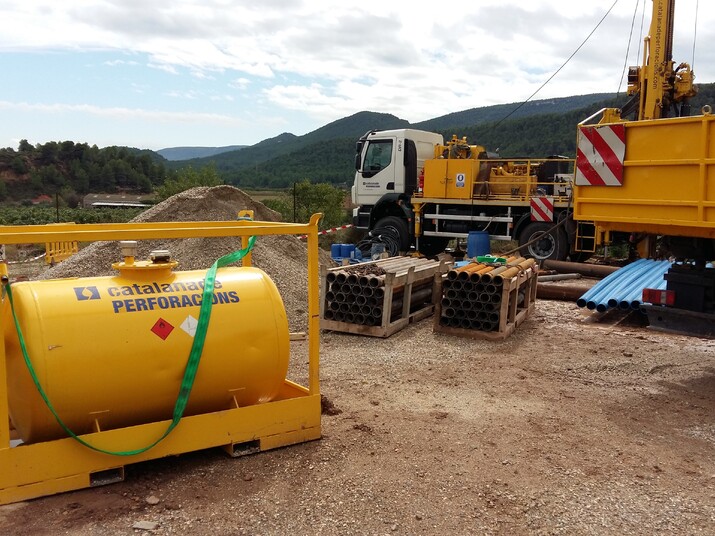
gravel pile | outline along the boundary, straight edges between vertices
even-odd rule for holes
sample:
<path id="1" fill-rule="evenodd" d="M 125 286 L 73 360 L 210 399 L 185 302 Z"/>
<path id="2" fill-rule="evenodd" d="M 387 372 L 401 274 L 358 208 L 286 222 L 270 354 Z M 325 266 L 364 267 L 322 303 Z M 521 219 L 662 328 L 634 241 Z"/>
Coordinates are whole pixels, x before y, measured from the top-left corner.
<path id="1" fill-rule="evenodd" d="M 239 210 L 254 210 L 254 219 L 264 221 L 280 221 L 280 215 L 235 187 L 225 185 L 214 187 L 197 187 L 178 194 L 158 204 L 139 215 L 131 222 L 188 221 L 226 221 L 235 220 Z M 305 330 L 307 326 L 307 251 L 305 243 L 294 236 L 261 236 L 256 242 L 253 252 L 253 265 L 265 271 L 277 285 L 285 304 L 291 331 Z M 241 239 L 237 237 L 221 238 L 203 238 L 139 241 L 139 259 L 148 259 L 149 252 L 156 249 L 168 249 L 179 263 L 178 270 L 192 270 L 207 269 L 217 258 L 242 248 Z M 71 258 L 45 271 L 37 279 L 115 275 L 110 263 L 122 260 L 118 242 L 93 242 Z M 320 263 L 328 266 L 332 264 L 329 254 L 321 250 Z"/>

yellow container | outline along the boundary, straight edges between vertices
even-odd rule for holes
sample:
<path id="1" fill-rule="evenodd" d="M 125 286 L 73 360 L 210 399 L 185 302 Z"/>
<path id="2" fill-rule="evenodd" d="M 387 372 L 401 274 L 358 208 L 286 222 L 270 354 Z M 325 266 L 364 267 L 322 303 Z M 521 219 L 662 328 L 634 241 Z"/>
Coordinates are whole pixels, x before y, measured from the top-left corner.
<path id="1" fill-rule="evenodd" d="M 16 312 L 36 375 L 61 419 L 77 434 L 170 419 L 195 335 L 203 289 L 204 271 L 172 272 L 173 263 L 154 264 L 139 262 L 128 267 L 122 263 L 119 276 L 15 283 L 12 287 Z M 289 357 L 289 338 L 287 318 L 281 298 L 272 280 L 260 269 L 228 267 L 217 271 L 212 310 L 201 361 L 185 415 L 194 415 L 271 401 L 277 396 L 286 379 Z M 25 443 L 56 439 L 66 436 L 40 397 L 23 360 L 14 326 L 6 330 L 9 411 L 12 423 Z M 13 326 L 6 299 L 3 312 L 6 326 Z"/>
<path id="2" fill-rule="evenodd" d="M 715 238 L 715 116 L 706 114 L 698 116 L 621 123 L 625 126 L 625 154 L 622 186 L 576 186 L 574 192 L 574 219 L 593 221 L 604 229 L 670 235 Z"/>

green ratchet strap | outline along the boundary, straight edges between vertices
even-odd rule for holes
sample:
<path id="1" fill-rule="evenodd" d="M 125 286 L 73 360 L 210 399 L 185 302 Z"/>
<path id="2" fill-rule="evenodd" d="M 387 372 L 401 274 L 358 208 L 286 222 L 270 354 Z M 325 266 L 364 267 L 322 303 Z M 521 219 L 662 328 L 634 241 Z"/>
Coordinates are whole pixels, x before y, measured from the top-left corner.
<path id="1" fill-rule="evenodd" d="M 5 287 L 10 304 L 22 354 L 33 381 L 40 395 L 58 423 L 68 435 L 86 447 L 101 453 L 117 456 L 133 456 L 147 451 L 155 446 L 170 434 L 179 423 L 186 408 L 196 375 L 201 357 L 212 308 L 212 299 L 217 269 L 240 260 L 252 250 L 257 237 L 251 236 L 245 248 L 222 257 L 215 261 L 206 274 L 204 282 L 204 287 L 197 328 L 177 399 L 174 407 L 172 420 L 165 432 L 157 439 L 146 447 L 127 451 L 110 451 L 94 446 L 76 435 L 62 420 L 54 408 L 41 385 L 32 365 L 15 311 L 11 286 L 8 282 Z"/>

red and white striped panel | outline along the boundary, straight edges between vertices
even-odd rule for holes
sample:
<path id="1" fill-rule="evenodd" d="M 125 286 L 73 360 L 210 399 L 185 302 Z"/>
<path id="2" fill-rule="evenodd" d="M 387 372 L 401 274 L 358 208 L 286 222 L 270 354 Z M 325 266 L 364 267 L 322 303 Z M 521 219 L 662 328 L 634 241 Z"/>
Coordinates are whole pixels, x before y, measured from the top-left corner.
<path id="1" fill-rule="evenodd" d="M 609 125 L 584 126 L 579 128 L 575 180 L 575 185 L 580 186 L 622 186 L 624 165 L 625 147 L 625 125 L 621 124 Z"/>
<path id="2" fill-rule="evenodd" d="M 530 202 L 531 208 L 531 221 L 549 222 L 553 221 L 554 210 L 553 197 L 533 197 Z"/>

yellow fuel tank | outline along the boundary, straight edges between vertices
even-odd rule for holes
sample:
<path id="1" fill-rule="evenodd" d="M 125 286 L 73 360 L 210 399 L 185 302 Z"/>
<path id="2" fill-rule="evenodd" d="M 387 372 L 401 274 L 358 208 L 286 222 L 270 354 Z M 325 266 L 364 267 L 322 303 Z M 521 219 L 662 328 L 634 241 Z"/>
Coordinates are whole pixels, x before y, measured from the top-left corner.
<path id="1" fill-rule="evenodd" d="M 130 265 L 118 264 L 119 276 L 13 283 L 15 309 L 36 375 L 61 419 L 77 434 L 170 419 L 194 338 L 202 297 L 205 271 L 173 272 L 174 262 L 154 263 L 144 260 Z M 286 376 L 289 358 L 289 331 L 284 305 L 273 281 L 260 268 L 228 267 L 217 271 L 211 316 L 201 360 L 185 415 L 193 415 L 270 401 L 277 396 Z M 61 438 L 66 435 L 42 401 L 24 362 L 6 299 L 4 313 L 8 377 L 8 399 L 11 419 L 21 438 L 27 443 Z"/>

